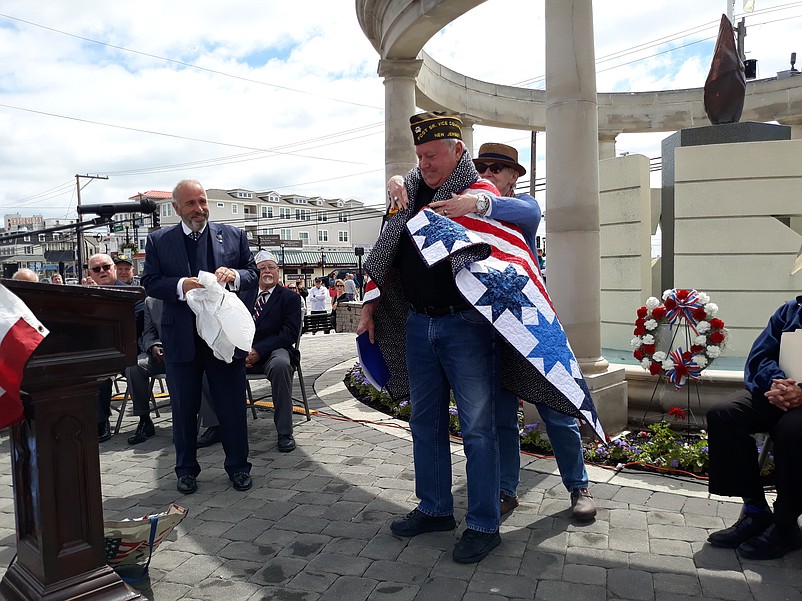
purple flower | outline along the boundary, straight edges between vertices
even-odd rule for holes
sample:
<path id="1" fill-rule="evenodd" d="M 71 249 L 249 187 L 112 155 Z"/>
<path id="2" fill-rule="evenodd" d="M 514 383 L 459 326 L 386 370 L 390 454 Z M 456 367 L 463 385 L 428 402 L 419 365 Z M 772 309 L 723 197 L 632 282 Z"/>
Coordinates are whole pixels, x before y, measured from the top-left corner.
<path id="1" fill-rule="evenodd" d="M 524 425 L 523 430 L 524 434 L 528 434 L 537 429 L 537 428 L 539 424 L 540 423 L 536 422 L 532 424 L 528 424 Z"/>
<path id="2" fill-rule="evenodd" d="M 679 464 L 678 460 L 674 459 L 675 460 L 671 460 L 669 464 L 671 468 L 676 468 L 680 465 Z"/>
<path id="3" fill-rule="evenodd" d="M 454 416 L 458 415 L 458 412 L 457 407 L 452 405 L 451 407 L 450 405 L 448 410 L 450 415 Z"/>
<path id="4" fill-rule="evenodd" d="M 707 454 L 709 451 L 708 446 L 703 446 L 700 450 L 701 453 L 703 453 Z"/>
<path id="5" fill-rule="evenodd" d="M 406 400 L 401 402 L 400 401 L 399 406 L 401 408 L 407 408 L 405 407 L 409 406 L 409 401 Z"/>

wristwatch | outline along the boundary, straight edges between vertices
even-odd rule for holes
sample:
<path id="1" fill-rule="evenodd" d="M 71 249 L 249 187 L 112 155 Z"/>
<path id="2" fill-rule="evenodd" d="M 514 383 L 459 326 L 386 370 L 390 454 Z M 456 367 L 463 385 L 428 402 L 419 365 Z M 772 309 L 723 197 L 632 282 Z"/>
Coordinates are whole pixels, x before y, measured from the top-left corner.
<path id="1" fill-rule="evenodd" d="M 478 194 L 477 199 L 475 205 L 475 214 L 481 217 L 484 217 L 490 207 L 490 198 L 485 194 Z"/>

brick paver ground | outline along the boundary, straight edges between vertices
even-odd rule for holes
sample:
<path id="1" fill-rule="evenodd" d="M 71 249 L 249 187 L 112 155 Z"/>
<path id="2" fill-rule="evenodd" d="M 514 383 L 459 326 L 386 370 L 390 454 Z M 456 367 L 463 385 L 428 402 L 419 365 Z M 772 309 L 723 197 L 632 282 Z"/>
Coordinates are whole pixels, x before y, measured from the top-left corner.
<path id="1" fill-rule="evenodd" d="M 456 565 L 450 551 L 462 530 L 466 504 L 464 458 L 459 444 L 453 445 L 457 531 L 402 539 L 389 533 L 391 519 L 415 506 L 411 437 L 400 424 L 353 401 L 341 383 L 345 372 L 356 361 L 353 334 L 316 334 L 302 337 L 303 368 L 312 406 L 319 411 L 309 423 L 296 415 L 296 451 L 278 454 L 271 412 L 263 412 L 248 424 L 254 488 L 244 493 L 233 491 L 222 467 L 223 455 L 219 445 L 198 451 L 202 467 L 197 494 L 182 496 L 175 489 L 170 411 L 156 420 L 157 436 L 133 448 L 125 440 L 135 427 L 135 418 L 126 417 L 121 433 L 100 446 L 105 518 L 115 519 L 159 512 L 175 501 L 190 510 L 185 520 L 154 554 L 149 579 L 138 587 L 147 598 L 162 601 L 183 600 L 380 601 L 603 600 L 676 601 L 695 599 L 778 601 L 802 600 L 802 551 L 778 561 L 756 562 L 740 559 L 734 551 L 711 548 L 705 541 L 709 532 L 735 520 L 740 505 L 708 495 L 704 483 L 590 467 L 591 488 L 600 510 L 596 521 L 582 525 L 569 519 L 568 500 L 552 459 L 524 457 L 519 507 L 502 522 L 503 544 L 478 565 Z M 0 472 L 0 575 L 13 557 L 15 544 L 13 504 L 7 432 L 0 434 L 4 455 Z"/>

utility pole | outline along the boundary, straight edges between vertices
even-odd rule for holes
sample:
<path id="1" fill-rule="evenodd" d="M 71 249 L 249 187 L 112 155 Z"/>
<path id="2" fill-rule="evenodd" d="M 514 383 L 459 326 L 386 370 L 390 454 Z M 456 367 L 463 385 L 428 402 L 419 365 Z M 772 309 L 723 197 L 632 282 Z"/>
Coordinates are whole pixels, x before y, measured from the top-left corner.
<path id="1" fill-rule="evenodd" d="M 746 34 L 745 18 L 743 16 L 735 29 L 737 37 L 737 48 L 739 56 L 742 62 L 746 60 L 745 54 L 745 50 L 744 46 Z"/>
<path id="2" fill-rule="evenodd" d="M 83 266 L 83 234 L 81 226 L 82 220 L 82 216 L 79 212 L 78 216 L 77 239 L 77 268 L 80 273 L 78 277 L 79 281 L 83 279 L 84 275 Z M 81 207 L 81 191 L 80 178 L 90 179 L 102 179 L 109 180 L 108 176 L 90 175 L 83 175 L 75 174 L 77 190 L 77 206 Z"/>
<path id="3" fill-rule="evenodd" d="M 530 194 L 534 199 L 536 190 L 536 172 L 537 150 L 537 131 L 532 130 L 531 135 L 530 165 Z"/>

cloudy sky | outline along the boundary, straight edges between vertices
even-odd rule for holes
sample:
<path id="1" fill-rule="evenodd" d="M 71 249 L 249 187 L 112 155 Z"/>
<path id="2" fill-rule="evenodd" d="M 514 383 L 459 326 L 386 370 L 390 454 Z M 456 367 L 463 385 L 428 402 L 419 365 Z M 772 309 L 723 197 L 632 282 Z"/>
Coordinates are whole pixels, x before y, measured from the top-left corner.
<path id="1" fill-rule="evenodd" d="M 83 180 L 82 203 L 124 202 L 139 191 L 170 190 L 179 178 L 196 177 L 208 188 L 240 188 L 358 199 L 368 203 L 383 203 L 383 84 L 376 74 L 378 56 L 359 29 L 352 0 L 301 0 L 294 2 L 230 0 L 224 3 L 142 0 L 133 1 L 55 0 L 45 3 L 26 0 L 5 0 L 0 11 L 0 215 L 17 212 L 55 217 L 75 217 L 77 173 L 108 176 L 108 180 Z M 698 87 L 704 84 L 724 0 L 597 0 L 594 4 L 598 91 L 650 90 Z M 437 34 L 425 49 L 443 64 L 477 79 L 540 88 L 544 86 L 543 2 L 539 0 L 489 0 Z M 802 2 L 756 0 L 756 11 L 747 17 L 747 56 L 758 59 L 758 77 L 769 77 L 788 67 L 802 30 Z M 528 133 L 477 127 L 474 142 L 502 141 L 519 147 L 523 163 L 528 160 Z M 619 136 L 618 150 L 657 157 L 664 134 Z M 490 54 L 486 36 L 497 36 L 497 54 Z M 741 18 L 741 0 L 736 0 L 735 17 Z"/>

